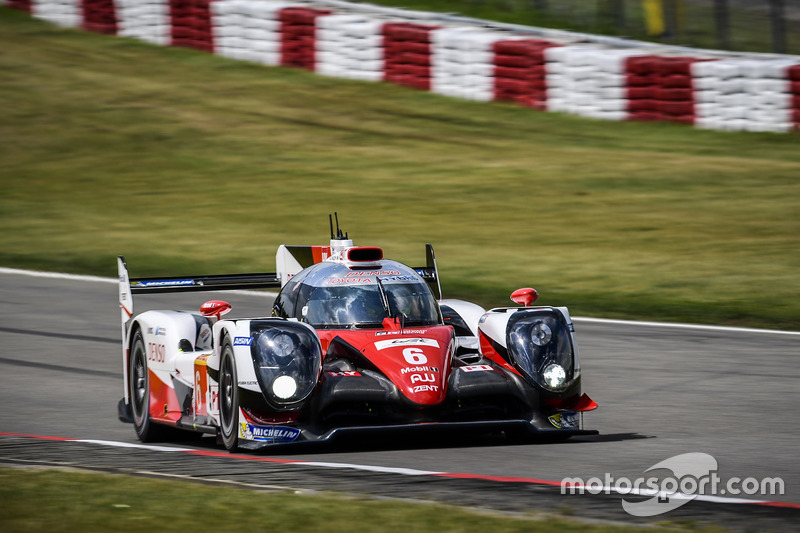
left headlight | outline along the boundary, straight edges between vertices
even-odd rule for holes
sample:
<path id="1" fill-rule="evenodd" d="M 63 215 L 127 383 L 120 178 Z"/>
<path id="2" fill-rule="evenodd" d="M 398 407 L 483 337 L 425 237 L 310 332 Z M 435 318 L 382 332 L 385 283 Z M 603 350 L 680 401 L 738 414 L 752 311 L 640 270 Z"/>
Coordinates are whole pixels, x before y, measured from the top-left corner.
<path id="1" fill-rule="evenodd" d="M 254 340 L 250 347 L 253 361 L 260 387 L 270 403 L 277 404 L 293 404 L 303 400 L 310 395 L 316 385 L 320 372 L 322 356 L 319 341 L 309 329 L 302 325 L 289 322 L 282 322 L 276 325 L 254 324 L 252 334 Z"/>
<path id="2" fill-rule="evenodd" d="M 563 391 L 574 379 L 574 352 L 571 335 L 565 319 L 556 309 L 517 312 L 509 321 L 507 327 L 507 335 L 509 352 L 517 368 L 531 381 L 549 390 L 556 391 Z"/>

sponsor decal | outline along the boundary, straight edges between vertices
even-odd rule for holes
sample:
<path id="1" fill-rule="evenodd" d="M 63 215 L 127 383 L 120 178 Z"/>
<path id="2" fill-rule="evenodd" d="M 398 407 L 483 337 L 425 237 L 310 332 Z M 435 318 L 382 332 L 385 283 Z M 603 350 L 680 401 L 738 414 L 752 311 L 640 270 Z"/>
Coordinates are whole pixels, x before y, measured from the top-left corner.
<path id="1" fill-rule="evenodd" d="M 360 377 L 361 373 L 357 371 L 332 371 L 326 373 L 333 377 Z"/>
<path id="2" fill-rule="evenodd" d="M 234 346 L 249 346 L 252 344 L 253 338 L 251 337 L 235 337 L 234 340 Z"/>
<path id="3" fill-rule="evenodd" d="M 156 327 L 158 328 L 155 328 L 154 334 L 160 336 L 166 336 L 166 328 L 160 327 Z"/>
<path id="4" fill-rule="evenodd" d="M 561 429 L 575 429 L 579 427 L 580 419 L 579 413 L 575 412 L 566 412 L 562 413 L 558 413 L 547 418 L 554 427 Z"/>
<path id="5" fill-rule="evenodd" d="M 219 414 L 219 390 L 218 385 L 210 385 L 208 388 L 208 394 L 207 401 L 208 409 L 208 413 L 215 416 Z"/>
<path id="6" fill-rule="evenodd" d="M 148 361 L 151 361 L 159 363 L 165 363 L 165 355 L 166 349 L 164 344 L 160 344 L 149 342 L 148 345 Z"/>
<path id="7" fill-rule="evenodd" d="M 381 282 L 406 281 L 413 281 L 418 279 L 414 277 L 409 275 L 397 275 L 399 276 L 382 277 L 380 278 Z"/>
<path id="8" fill-rule="evenodd" d="M 273 442 L 291 442 L 297 439 L 300 434 L 300 429 L 282 426 L 258 426 L 245 423 L 240 423 L 240 436 L 245 439 L 250 440 Z"/>
<path id="9" fill-rule="evenodd" d="M 570 322 L 567 327 L 570 332 L 574 332 L 575 331 L 574 326 L 574 324 Z"/>
<path id="10" fill-rule="evenodd" d="M 375 336 L 400 335 L 403 334 L 424 334 L 428 332 L 428 330 L 422 329 L 405 329 L 401 331 L 380 331 L 375 333 Z"/>
<path id="11" fill-rule="evenodd" d="M 421 385 L 413 387 L 413 391 L 414 393 L 425 392 L 437 392 L 439 388 L 438 386 L 432 385 Z"/>
<path id="12" fill-rule="evenodd" d="M 487 371 L 493 371 L 494 369 L 492 366 L 483 364 L 478 365 L 470 365 L 462 367 L 461 366 L 461 370 L 466 372 Z"/>
<path id="13" fill-rule="evenodd" d="M 244 386 L 252 386 L 257 384 L 257 381 L 255 380 L 242 380 L 237 382 L 239 383 L 237 384 Z"/>
<path id="14" fill-rule="evenodd" d="M 421 366 L 414 367 L 408 367 L 401 370 L 401 374 L 405 374 L 411 372 L 439 372 L 439 369 L 437 367 Z"/>
<path id="15" fill-rule="evenodd" d="M 398 270 L 383 270 L 377 271 L 358 271 L 349 273 L 344 277 L 349 278 L 355 277 L 374 276 L 396 276 L 401 274 Z"/>
<path id="16" fill-rule="evenodd" d="M 327 284 L 335 285 L 338 284 L 350 284 L 361 283 L 363 284 L 374 283 L 374 280 L 370 278 L 331 278 L 326 281 Z"/>
<path id="17" fill-rule="evenodd" d="M 438 348 L 439 344 L 437 340 L 424 338 L 402 338 L 400 339 L 391 339 L 374 342 L 377 350 L 381 350 L 389 348 L 404 346 L 429 346 Z"/>
<path id="18" fill-rule="evenodd" d="M 412 374 L 410 377 L 412 384 L 418 382 L 430 382 L 432 383 L 436 381 L 436 377 L 434 373 L 424 373 L 420 374 Z"/>
<path id="19" fill-rule="evenodd" d="M 180 286 L 188 286 L 195 285 L 195 281 L 191 279 L 187 279 L 183 280 L 160 280 L 142 281 L 132 282 L 131 285 L 137 287 L 157 287 Z"/>

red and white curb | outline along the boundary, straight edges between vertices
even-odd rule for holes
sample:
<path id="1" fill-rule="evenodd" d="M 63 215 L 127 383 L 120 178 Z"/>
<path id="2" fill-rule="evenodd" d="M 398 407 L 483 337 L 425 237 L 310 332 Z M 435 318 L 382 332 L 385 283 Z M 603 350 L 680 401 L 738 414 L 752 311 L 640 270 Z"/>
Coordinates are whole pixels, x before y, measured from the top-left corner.
<path id="1" fill-rule="evenodd" d="M 417 476 L 453 479 L 490 481 L 502 483 L 512 483 L 556 487 L 562 487 L 561 481 L 509 476 L 484 475 L 468 473 L 455 473 L 394 467 L 315 461 L 307 461 L 250 455 L 232 454 L 227 452 L 180 447 L 164 446 L 91 439 L 75 439 L 62 437 L 0 432 L 0 436 L 31 438 L 31 439 L 89 444 L 100 446 L 140 449 L 163 453 L 180 453 L 195 456 L 221 458 L 226 459 L 329 469 L 343 469 L 373 473 L 392 474 L 407 476 Z M 618 495 L 651 496 L 665 495 L 671 498 L 694 500 L 712 503 L 753 505 L 796 509 L 800 509 L 800 503 L 748 499 L 709 495 L 696 495 L 677 493 L 664 493 L 656 490 L 640 489 L 620 490 L 613 486 L 606 486 L 587 485 L 584 494 L 593 494 L 597 493 Z M 582 485 L 574 485 L 576 489 Z"/>

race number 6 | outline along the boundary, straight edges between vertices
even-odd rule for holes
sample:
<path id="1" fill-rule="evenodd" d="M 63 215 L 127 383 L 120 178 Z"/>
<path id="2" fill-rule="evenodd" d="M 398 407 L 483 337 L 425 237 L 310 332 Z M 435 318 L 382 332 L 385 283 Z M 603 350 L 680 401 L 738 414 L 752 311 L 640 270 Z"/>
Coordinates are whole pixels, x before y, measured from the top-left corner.
<path id="1" fill-rule="evenodd" d="M 427 363 L 427 358 L 424 354 L 422 349 L 410 347 L 403 350 L 403 354 L 405 359 L 409 364 L 418 365 L 423 365 Z"/>

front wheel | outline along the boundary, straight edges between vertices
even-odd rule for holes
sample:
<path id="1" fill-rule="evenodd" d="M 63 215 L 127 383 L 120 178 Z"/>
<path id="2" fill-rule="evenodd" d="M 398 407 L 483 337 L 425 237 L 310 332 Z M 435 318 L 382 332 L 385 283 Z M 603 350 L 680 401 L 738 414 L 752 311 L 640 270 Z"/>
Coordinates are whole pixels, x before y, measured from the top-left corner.
<path id="1" fill-rule="evenodd" d="M 220 430 L 223 443 L 226 449 L 230 451 L 236 451 L 238 444 L 239 399 L 236 366 L 232 347 L 227 340 L 223 347 L 220 368 Z"/>

